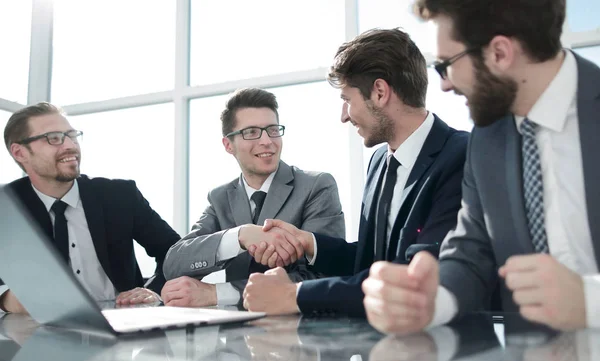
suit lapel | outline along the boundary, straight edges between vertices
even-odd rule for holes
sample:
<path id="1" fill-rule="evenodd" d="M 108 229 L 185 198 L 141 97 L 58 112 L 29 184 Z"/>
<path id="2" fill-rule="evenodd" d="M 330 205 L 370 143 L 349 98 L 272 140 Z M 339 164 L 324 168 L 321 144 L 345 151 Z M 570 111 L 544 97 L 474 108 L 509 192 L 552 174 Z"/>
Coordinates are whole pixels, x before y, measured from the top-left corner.
<path id="1" fill-rule="evenodd" d="M 355 272 L 359 272 L 372 264 L 374 259 L 374 249 L 376 214 L 377 201 L 382 187 L 387 150 L 387 146 L 383 146 L 376 152 L 372 161 L 370 172 L 368 173 L 363 198 L 363 203 L 359 228 L 359 237 L 355 265 Z"/>
<path id="2" fill-rule="evenodd" d="M 408 177 L 402 195 L 401 201 L 401 206 L 394 222 L 390 236 L 387 259 L 396 258 L 397 253 L 397 249 L 400 245 L 398 242 L 399 231 L 404 225 L 411 209 L 414 203 L 415 192 L 421 178 L 434 161 L 436 157 L 443 148 L 446 142 L 450 128 L 440 119 L 434 115 L 434 122 Z"/>
<path id="3" fill-rule="evenodd" d="M 252 217 L 250 209 L 250 205 L 247 194 L 243 185 L 243 175 L 240 175 L 239 181 L 234 183 L 231 188 L 227 189 L 228 200 L 233 218 L 236 225 L 252 224 Z"/>
<path id="4" fill-rule="evenodd" d="M 50 240 L 54 241 L 53 226 L 49 214 L 44 204 L 35 192 L 28 177 L 24 177 L 12 183 L 12 188 L 18 196 L 19 198 L 35 220 L 36 220 Z"/>
<path id="5" fill-rule="evenodd" d="M 103 268 L 111 282 L 116 285 L 111 270 L 107 246 L 106 232 L 105 227 L 103 205 L 99 197 L 102 196 L 94 192 L 90 179 L 83 175 L 77 179 L 81 200 L 89 230 L 97 256 Z"/>
<path id="6" fill-rule="evenodd" d="M 598 188 L 598 181 L 600 178 L 600 168 L 598 164 L 597 156 L 600 152 L 600 147 L 598 144 L 598 135 L 600 135 L 600 92 L 598 86 L 600 83 L 600 74 L 598 68 L 576 55 L 578 70 L 578 99 L 577 104 L 584 179 L 585 194 L 588 217 L 588 222 L 597 266 L 600 270 L 600 191 Z"/>
<path id="7" fill-rule="evenodd" d="M 504 164 L 507 192 L 509 197 L 510 209 L 514 223 L 513 225 L 518 242 L 522 248 L 518 253 L 522 253 L 526 254 L 535 252 L 534 251 L 530 236 L 525 209 L 523 185 L 522 176 L 521 137 L 516 128 L 514 117 L 512 115 L 497 121 L 504 125 L 506 136 L 506 143 Z"/>
<path id="8" fill-rule="evenodd" d="M 279 166 L 268 192 L 257 224 L 262 225 L 265 219 L 271 219 L 276 217 L 278 213 L 285 203 L 294 188 L 291 184 L 294 180 L 294 176 L 291 168 L 281 160 Z"/>

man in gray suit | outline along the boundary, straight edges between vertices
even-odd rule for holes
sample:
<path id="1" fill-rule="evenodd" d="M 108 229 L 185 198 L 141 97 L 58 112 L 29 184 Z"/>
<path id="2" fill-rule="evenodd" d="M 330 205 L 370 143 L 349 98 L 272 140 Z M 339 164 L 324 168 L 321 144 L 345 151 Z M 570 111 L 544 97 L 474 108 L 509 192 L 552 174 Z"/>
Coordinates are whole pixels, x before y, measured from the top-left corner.
<path id="1" fill-rule="evenodd" d="M 600 327 L 600 198 L 598 156 L 600 149 L 600 68 L 570 51 L 561 48 L 560 37 L 565 16 L 565 0 L 418 0 L 416 9 L 423 18 L 433 20 L 437 26 L 439 61 L 434 66 L 442 78 L 442 89 L 466 95 L 472 117 L 476 125 L 472 132 L 464 174 L 462 208 L 459 213 L 457 228 L 447 236 L 442 247 L 439 264 L 427 254 L 418 254 L 409 266 L 380 263 L 373 266 L 369 278 L 362 284 L 366 295 L 364 302 L 371 325 L 382 331 L 393 333 L 417 331 L 431 324 L 440 324 L 484 308 L 499 283 L 504 311 L 518 312 L 527 319 L 561 330 Z"/>
<path id="2" fill-rule="evenodd" d="M 251 245 L 264 254 L 268 247 L 278 250 L 263 262 L 273 267 L 286 265 L 291 278 L 297 281 L 319 277 L 307 264 L 301 245 L 292 235 L 280 229 L 263 232 L 261 225 L 267 217 L 281 219 L 307 231 L 318 232 L 334 237 L 345 237 L 344 219 L 335 180 L 330 174 L 304 171 L 280 161 L 283 134 L 286 127 L 279 124 L 278 105 L 274 94 L 261 89 L 250 88 L 236 91 L 230 98 L 221 116 L 224 149 L 236 158 L 242 171 L 240 177 L 211 191 L 208 196 L 209 205 L 188 235 L 171 247 L 164 262 L 164 270 L 167 281 L 161 293 L 165 305 L 198 307 L 202 306 L 238 304 L 249 273 L 263 272 L 269 268 L 255 261 L 245 250 Z M 214 285 L 204 283 L 199 279 L 220 269 L 226 269 L 226 283 Z"/>

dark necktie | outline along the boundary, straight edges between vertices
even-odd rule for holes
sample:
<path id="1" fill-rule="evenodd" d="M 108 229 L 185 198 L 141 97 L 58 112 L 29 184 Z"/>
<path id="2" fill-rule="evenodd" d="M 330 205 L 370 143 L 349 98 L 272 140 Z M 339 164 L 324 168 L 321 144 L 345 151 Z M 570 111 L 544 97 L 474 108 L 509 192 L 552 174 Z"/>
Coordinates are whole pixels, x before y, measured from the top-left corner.
<path id="1" fill-rule="evenodd" d="M 267 193 L 266 193 L 262 191 L 257 191 L 252 194 L 251 198 L 254 202 L 256 206 L 255 209 L 253 217 L 253 223 L 257 225 L 264 201 L 266 197 Z"/>
<path id="2" fill-rule="evenodd" d="M 375 261 L 384 260 L 386 259 L 387 240 L 387 234 L 388 216 L 391 203 L 397 178 L 397 170 L 400 164 L 394 156 L 391 156 L 388 165 L 383 187 L 378 204 L 376 224 L 376 230 Z"/>
<path id="3" fill-rule="evenodd" d="M 257 224 L 267 193 L 261 191 L 257 191 L 252 194 L 251 198 L 254 202 L 256 206 L 254 211 L 253 220 L 253 224 Z M 258 263 L 252 258 L 250 262 L 248 270 L 250 274 L 258 272 L 263 273 L 269 268 L 259 263 Z"/>
<path id="4" fill-rule="evenodd" d="M 68 263 L 69 261 L 69 243 L 67 221 L 64 213 L 68 205 L 64 201 L 58 200 L 52 205 L 51 209 L 54 213 L 55 217 L 54 228 L 54 238 L 55 244 L 59 252 Z"/>
<path id="5" fill-rule="evenodd" d="M 540 253 L 549 253 L 549 250 L 545 228 L 542 174 L 539 153 L 535 137 L 535 130 L 536 124 L 525 118 L 520 127 L 522 138 L 522 159 L 523 181 L 524 195 L 529 231 L 535 252 Z"/>

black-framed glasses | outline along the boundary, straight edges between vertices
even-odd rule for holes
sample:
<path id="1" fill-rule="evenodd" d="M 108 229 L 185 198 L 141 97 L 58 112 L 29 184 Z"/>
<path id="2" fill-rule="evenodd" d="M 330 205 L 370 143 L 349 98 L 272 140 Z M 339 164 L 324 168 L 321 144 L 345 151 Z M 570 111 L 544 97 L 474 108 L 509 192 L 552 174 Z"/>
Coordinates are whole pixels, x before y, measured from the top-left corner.
<path id="1" fill-rule="evenodd" d="M 470 48 L 449 58 L 443 61 L 435 61 L 432 65 L 435 69 L 442 79 L 447 79 L 448 74 L 447 73 L 447 68 L 462 57 L 478 49 L 479 48 Z"/>
<path id="2" fill-rule="evenodd" d="M 280 137 L 284 135 L 285 126 L 276 124 L 263 127 L 259 127 L 253 126 L 249 127 L 236 131 L 230 133 L 225 136 L 230 137 L 241 134 L 244 140 L 251 140 L 260 139 L 262 136 L 262 132 L 265 131 L 270 138 L 275 138 Z"/>
<path id="3" fill-rule="evenodd" d="M 65 137 L 69 137 L 74 143 L 79 143 L 79 138 L 83 135 L 83 131 L 74 130 L 70 130 L 65 132 L 56 131 L 52 132 L 48 132 L 40 135 L 24 139 L 20 141 L 16 142 L 16 143 L 24 145 L 40 139 L 45 138 L 50 145 L 63 145 Z"/>

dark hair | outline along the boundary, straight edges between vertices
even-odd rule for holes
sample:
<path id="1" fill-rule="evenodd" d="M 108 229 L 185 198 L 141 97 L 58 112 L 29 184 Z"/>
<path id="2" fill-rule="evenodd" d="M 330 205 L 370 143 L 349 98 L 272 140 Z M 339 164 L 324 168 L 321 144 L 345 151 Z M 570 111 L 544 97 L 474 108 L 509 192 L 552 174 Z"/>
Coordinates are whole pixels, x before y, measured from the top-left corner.
<path id="1" fill-rule="evenodd" d="M 46 102 L 41 102 L 24 108 L 23 108 L 12 114 L 7 123 L 4 130 L 4 141 L 6 147 L 10 154 L 10 148 L 12 144 L 20 141 L 30 136 L 29 120 L 31 117 L 40 116 L 51 114 L 64 114 L 64 111 L 59 107 Z M 21 169 L 24 170 L 23 166 L 15 160 Z M 27 143 L 25 147 L 30 148 Z"/>
<path id="2" fill-rule="evenodd" d="M 398 96 L 406 105 L 416 108 L 424 108 L 428 82 L 426 62 L 421 52 L 411 39 L 408 34 L 396 28 L 397 29 L 372 29 L 361 34 L 351 41 L 346 43 L 339 47 L 327 78 L 330 84 L 337 88 L 347 85 L 358 88 L 365 99 L 370 98 L 374 81 L 381 78 L 386 81 Z"/>
<path id="3" fill-rule="evenodd" d="M 520 41 L 526 54 L 534 61 L 541 62 L 551 59 L 562 49 L 560 39 L 565 18 L 565 0 L 417 0 L 415 4 L 415 12 L 423 19 L 428 20 L 440 15 L 445 15 L 452 19 L 453 25 L 452 39 L 465 44 L 467 48 L 485 47 L 494 36 L 501 35 L 514 38 Z"/>
<path id="4" fill-rule="evenodd" d="M 279 123 L 278 104 L 275 95 L 265 90 L 257 88 L 244 88 L 235 91 L 226 102 L 226 107 L 221 114 L 222 130 L 223 137 L 225 136 L 233 131 L 236 124 L 236 114 L 238 110 L 245 108 L 269 108 L 276 114 L 277 120 Z"/>
<path id="5" fill-rule="evenodd" d="M 29 119 L 32 117 L 41 116 L 49 114 L 64 114 L 64 111 L 59 107 L 46 102 L 42 102 L 23 108 L 12 114 L 8 121 L 4 130 L 4 140 L 6 147 L 9 151 L 11 145 L 28 137 L 30 132 L 29 123 Z"/>

